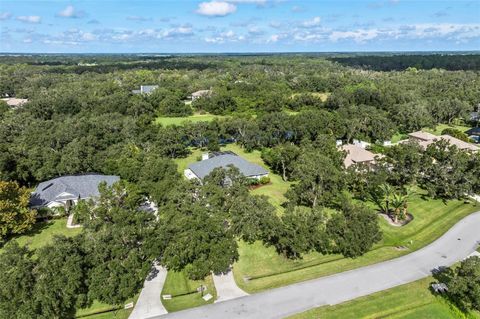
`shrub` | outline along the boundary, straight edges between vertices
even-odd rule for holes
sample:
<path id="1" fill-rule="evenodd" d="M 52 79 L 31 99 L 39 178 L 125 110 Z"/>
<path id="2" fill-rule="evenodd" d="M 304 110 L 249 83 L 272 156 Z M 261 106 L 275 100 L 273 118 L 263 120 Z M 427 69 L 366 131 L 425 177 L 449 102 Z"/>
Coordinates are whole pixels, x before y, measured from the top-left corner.
<path id="1" fill-rule="evenodd" d="M 268 176 L 264 176 L 260 178 L 259 183 L 263 185 L 269 184 L 271 180 L 270 179 Z"/>
<path id="2" fill-rule="evenodd" d="M 466 142 L 471 142 L 471 141 L 467 135 L 463 132 L 457 129 L 451 128 L 446 128 L 440 133 L 443 135 L 449 135 L 456 138 Z"/>

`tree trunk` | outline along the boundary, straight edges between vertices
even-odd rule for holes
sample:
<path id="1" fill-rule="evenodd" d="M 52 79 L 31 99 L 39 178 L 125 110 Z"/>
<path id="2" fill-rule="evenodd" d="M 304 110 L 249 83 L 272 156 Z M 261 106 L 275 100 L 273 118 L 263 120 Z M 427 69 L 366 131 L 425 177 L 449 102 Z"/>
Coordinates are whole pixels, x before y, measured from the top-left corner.
<path id="1" fill-rule="evenodd" d="M 282 167 L 282 175 L 283 181 L 287 181 L 286 174 L 286 169 L 284 161 L 283 160 L 281 161 Z"/>

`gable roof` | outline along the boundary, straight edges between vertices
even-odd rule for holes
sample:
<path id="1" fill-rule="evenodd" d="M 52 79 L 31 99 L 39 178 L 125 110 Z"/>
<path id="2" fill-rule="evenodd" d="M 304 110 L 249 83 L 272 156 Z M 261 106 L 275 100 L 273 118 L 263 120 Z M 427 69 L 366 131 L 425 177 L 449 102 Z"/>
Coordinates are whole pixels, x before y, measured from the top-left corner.
<path id="1" fill-rule="evenodd" d="M 448 141 L 451 145 L 454 145 L 458 148 L 462 150 L 478 151 L 480 149 L 479 147 L 461 140 L 456 138 L 449 135 L 441 135 L 440 138 Z"/>
<path id="2" fill-rule="evenodd" d="M 150 93 L 154 91 L 154 90 L 158 88 L 158 85 L 142 85 L 140 88 L 141 92 L 144 93 Z"/>
<path id="3" fill-rule="evenodd" d="M 201 90 L 194 92 L 190 95 L 193 97 L 200 97 L 210 95 L 212 91 L 210 90 Z"/>
<path id="4" fill-rule="evenodd" d="M 1 100 L 6 102 L 10 107 L 14 107 L 21 106 L 29 101 L 27 100 L 29 99 L 13 98 L 2 98 Z"/>
<path id="5" fill-rule="evenodd" d="M 110 186 L 121 178 L 117 176 L 96 174 L 86 174 L 84 175 L 72 175 L 59 177 L 40 183 L 32 194 L 30 201 L 30 205 L 36 207 L 45 206 L 54 201 L 58 201 L 75 200 L 79 198 L 83 199 L 99 195 L 98 186 L 100 183 L 105 181 Z"/>
<path id="6" fill-rule="evenodd" d="M 211 173 L 214 169 L 219 167 L 226 168 L 230 165 L 232 165 L 239 169 L 239 170 L 244 176 L 248 177 L 260 175 L 264 175 L 268 174 L 268 171 L 259 165 L 249 162 L 238 155 L 226 153 L 226 154 L 215 155 L 214 157 L 194 163 L 190 164 L 188 167 L 198 178 L 202 179 Z"/>
<path id="7" fill-rule="evenodd" d="M 466 133 L 466 134 L 470 136 L 471 135 L 480 135 L 480 127 L 475 127 L 470 129 L 464 132 Z"/>
<path id="8" fill-rule="evenodd" d="M 413 132 L 408 134 L 410 137 L 421 140 L 426 141 L 428 141 L 433 140 L 437 138 L 437 136 L 427 132 L 421 131 L 416 131 L 418 132 Z"/>
<path id="9" fill-rule="evenodd" d="M 344 145 L 340 146 L 340 149 L 346 152 L 347 154 L 344 160 L 344 164 L 347 168 L 352 165 L 355 164 L 360 163 L 364 163 L 373 162 L 375 159 L 375 154 L 363 148 L 353 144 L 346 144 L 348 145 Z"/>

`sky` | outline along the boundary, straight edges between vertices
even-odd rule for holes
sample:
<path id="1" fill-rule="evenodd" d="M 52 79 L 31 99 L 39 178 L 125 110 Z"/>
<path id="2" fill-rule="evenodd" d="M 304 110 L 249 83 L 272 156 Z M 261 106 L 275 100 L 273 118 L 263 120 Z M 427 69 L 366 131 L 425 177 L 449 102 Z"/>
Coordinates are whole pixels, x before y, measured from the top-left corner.
<path id="1" fill-rule="evenodd" d="M 480 0 L 457 1 L 375 0 L 298 1 L 290 0 L 207 0 L 203 1 L 183 0 L 148 0 L 46 1 L 0 0 L 0 52 L 51 53 L 204 53 L 237 52 L 324 52 L 357 51 L 453 51 L 480 50 Z"/>

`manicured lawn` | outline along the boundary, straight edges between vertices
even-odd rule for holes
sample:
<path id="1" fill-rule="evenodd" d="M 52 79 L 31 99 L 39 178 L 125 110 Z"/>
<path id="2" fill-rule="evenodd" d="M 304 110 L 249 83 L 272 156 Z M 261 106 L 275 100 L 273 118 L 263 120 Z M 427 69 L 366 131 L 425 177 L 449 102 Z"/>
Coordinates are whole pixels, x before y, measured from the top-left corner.
<path id="1" fill-rule="evenodd" d="M 429 128 L 425 128 L 424 130 L 433 134 L 437 135 L 441 135 L 443 130 L 447 128 L 451 128 L 459 130 L 463 132 L 464 132 L 472 127 L 460 125 L 451 124 L 453 125 L 443 124 L 438 124 L 434 130 L 433 130 Z"/>
<path id="2" fill-rule="evenodd" d="M 461 201 L 451 201 L 446 204 L 439 200 L 423 200 L 420 195 L 415 195 L 411 198 L 409 211 L 414 215 L 414 220 L 406 226 L 400 227 L 392 227 L 384 220 L 380 218 L 380 224 L 384 234 L 384 238 L 380 243 L 376 244 L 372 250 L 364 255 L 355 259 L 348 259 L 338 255 L 323 255 L 316 253 L 306 254 L 303 259 L 294 261 L 286 259 L 276 253 L 273 247 L 266 248 L 260 242 L 250 245 L 242 242 L 239 246 L 240 259 L 234 266 L 234 274 L 237 284 L 247 292 L 251 293 L 336 273 L 391 259 L 414 251 L 430 243 L 439 237 L 462 218 L 475 211 L 480 210 L 480 206 L 476 207 L 472 204 L 465 204 Z M 407 249 L 398 249 L 402 245 Z M 246 282 L 245 277 L 251 278 Z"/>
<path id="3" fill-rule="evenodd" d="M 177 311 L 193 307 L 201 306 L 207 304 L 213 303 L 216 298 L 216 292 L 212 277 L 208 276 L 204 281 L 195 281 L 188 279 L 184 272 L 177 272 L 169 271 L 162 291 L 161 295 L 165 295 L 169 294 L 173 296 L 171 300 L 165 300 L 161 299 L 164 306 L 170 312 Z M 202 285 L 205 285 L 207 288 L 203 295 L 209 293 L 214 297 L 208 301 L 203 300 L 201 294 L 195 290 Z"/>
<path id="4" fill-rule="evenodd" d="M 259 195 L 266 195 L 269 199 L 270 203 L 276 207 L 279 214 L 283 213 L 283 207 L 280 205 L 287 201 L 284 195 L 289 188 L 291 183 L 283 181 L 280 175 L 275 174 L 271 172 L 268 166 L 264 164 L 263 160 L 261 159 L 261 155 L 260 151 L 255 151 L 248 153 L 244 151 L 241 147 L 236 144 L 227 144 L 223 149 L 232 151 L 239 155 L 243 157 L 247 160 L 251 162 L 259 165 L 263 167 L 269 171 L 269 175 L 271 182 L 270 184 L 262 186 L 252 191 L 252 194 Z"/>
<path id="5" fill-rule="evenodd" d="M 324 319 L 335 318 L 340 318 L 345 319 L 352 318 L 380 318 L 441 319 L 458 318 L 458 313 L 441 297 L 433 295 L 429 290 L 429 284 L 434 280 L 430 277 L 415 282 L 397 287 L 337 305 L 320 307 L 289 317 L 291 319 L 312 319 L 320 318 Z M 480 313 L 476 312 L 470 314 L 469 318 L 480 318 Z"/>
<path id="6" fill-rule="evenodd" d="M 206 113 L 207 114 L 196 114 L 186 117 L 158 117 L 155 121 L 156 124 L 160 124 L 164 126 L 173 125 L 181 126 L 184 123 L 188 121 L 193 122 L 209 122 L 217 118 L 223 118 L 224 116 L 215 115 Z"/>
<path id="7" fill-rule="evenodd" d="M 44 246 L 48 244 L 52 241 L 54 235 L 63 235 L 68 237 L 77 235 L 81 232 L 81 228 L 69 229 L 66 226 L 66 218 L 62 218 L 60 219 L 56 219 L 44 222 L 40 222 L 36 223 L 30 231 L 24 234 L 13 239 L 18 242 L 20 246 L 28 245 L 32 249 L 36 249 Z M 2 251 L 0 248 L 0 252 Z"/>
<path id="8" fill-rule="evenodd" d="M 99 302 L 98 301 L 94 301 L 91 307 L 84 309 L 78 309 L 76 314 L 76 318 L 95 319 L 127 319 L 130 314 L 133 310 L 133 308 L 127 309 L 123 309 L 123 305 L 117 307 Z M 123 304 L 126 304 L 132 302 L 136 302 L 138 295 L 135 296 L 135 297 L 128 300 Z"/>

